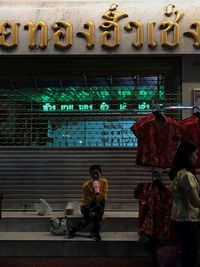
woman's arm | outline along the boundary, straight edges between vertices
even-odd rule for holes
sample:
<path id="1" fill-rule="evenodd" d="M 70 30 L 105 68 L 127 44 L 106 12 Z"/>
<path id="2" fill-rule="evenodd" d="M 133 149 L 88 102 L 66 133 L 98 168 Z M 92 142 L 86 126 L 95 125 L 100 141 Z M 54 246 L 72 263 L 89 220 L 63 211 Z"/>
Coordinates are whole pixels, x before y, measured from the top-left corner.
<path id="1" fill-rule="evenodd" d="M 188 193 L 190 202 L 191 202 L 192 206 L 196 208 L 200 208 L 200 200 L 197 189 L 196 188 L 192 188 Z"/>

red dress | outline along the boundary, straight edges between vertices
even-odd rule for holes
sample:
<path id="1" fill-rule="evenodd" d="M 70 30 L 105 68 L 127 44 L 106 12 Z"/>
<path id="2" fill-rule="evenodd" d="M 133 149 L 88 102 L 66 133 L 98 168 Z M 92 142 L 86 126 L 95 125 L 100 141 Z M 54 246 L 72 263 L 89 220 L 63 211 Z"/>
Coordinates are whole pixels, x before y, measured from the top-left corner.
<path id="1" fill-rule="evenodd" d="M 183 128 L 183 133 L 182 140 L 187 141 L 191 141 L 195 143 L 198 147 L 198 158 L 195 166 L 196 168 L 200 168 L 200 120 L 195 116 L 191 116 L 191 117 L 184 120 L 183 120 L 182 124 Z"/>
<path id="2" fill-rule="evenodd" d="M 136 161 L 137 165 L 143 165 L 148 166 L 161 167 L 165 168 L 170 167 L 174 156 L 177 149 L 178 144 L 181 139 L 182 132 L 182 128 L 180 124 L 175 120 L 169 117 L 163 115 L 164 117 L 164 123 L 160 124 L 158 119 L 156 119 L 153 115 L 149 115 L 145 118 L 139 119 L 131 128 L 138 141 L 138 149 Z"/>

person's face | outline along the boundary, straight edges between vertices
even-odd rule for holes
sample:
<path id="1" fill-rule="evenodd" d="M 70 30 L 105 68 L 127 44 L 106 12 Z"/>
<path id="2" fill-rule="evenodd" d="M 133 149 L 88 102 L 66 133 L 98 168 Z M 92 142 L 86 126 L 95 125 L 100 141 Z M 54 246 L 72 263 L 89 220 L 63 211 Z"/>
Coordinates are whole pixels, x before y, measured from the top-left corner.
<path id="1" fill-rule="evenodd" d="M 94 180 L 98 180 L 101 176 L 101 172 L 97 169 L 93 169 L 90 174 L 91 178 Z"/>
<path id="2" fill-rule="evenodd" d="M 191 154 L 189 158 L 190 161 L 192 165 L 195 165 L 197 158 L 197 150 Z"/>

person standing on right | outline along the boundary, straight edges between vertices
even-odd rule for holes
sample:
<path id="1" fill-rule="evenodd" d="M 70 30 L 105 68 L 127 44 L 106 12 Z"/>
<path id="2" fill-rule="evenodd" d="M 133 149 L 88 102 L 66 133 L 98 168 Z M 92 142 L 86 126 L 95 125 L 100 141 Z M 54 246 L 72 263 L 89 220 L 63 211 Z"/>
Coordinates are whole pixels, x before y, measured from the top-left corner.
<path id="1" fill-rule="evenodd" d="M 189 141 L 183 141 L 179 146 L 173 160 L 171 169 L 169 175 L 172 182 L 173 202 L 171 213 L 171 218 L 173 222 L 175 229 L 176 234 L 181 247 L 182 255 L 181 262 L 182 260 L 182 267 L 193 267 L 197 266 L 198 250 L 198 222 L 200 222 L 200 200 L 199 196 L 200 188 L 197 178 L 195 177 L 194 166 L 197 159 L 197 146 L 193 143 Z"/>

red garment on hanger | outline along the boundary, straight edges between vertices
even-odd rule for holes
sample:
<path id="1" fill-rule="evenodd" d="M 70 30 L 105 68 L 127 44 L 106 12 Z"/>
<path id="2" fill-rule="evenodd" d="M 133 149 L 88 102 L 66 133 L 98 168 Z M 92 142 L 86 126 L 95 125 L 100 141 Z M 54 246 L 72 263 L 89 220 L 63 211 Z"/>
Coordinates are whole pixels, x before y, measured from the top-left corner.
<path id="1" fill-rule="evenodd" d="M 134 192 L 135 198 L 138 199 L 139 205 L 139 212 L 138 223 L 139 233 L 144 233 L 152 237 L 157 239 L 170 240 L 174 239 L 174 233 L 171 226 L 171 208 L 173 200 L 171 191 L 167 189 L 165 193 L 162 193 L 162 199 L 161 194 L 157 186 L 155 186 L 151 183 L 140 183 L 136 188 Z"/>
<path id="2" fill-rule="evenodd" d="M 192 117 L 189 117 L 185 119 L 180 122 L 184 129 L 184 125 L 185 127 L 186 125 L 192 123 L 190 122 L 194 123 L 194 119 L 197 117 L 194 116 L 190 116 Z"/>
<path id="3" fill-rule="evenodd" d="M 182 140 L 185 141 L 191 141 L 195 143 L 198 147 L 198 155 L 197 153 L 198 158 L 195 165 L 195 168 L 200 168 L 200 120 L 194 115 L 182 121 L 183 131 Z"/>
<path id="4" fill-rule="evenodd" d="M 167 116 L 163 115 L 164 119 L 164 123 L 160 124 L 158 119 L 155 118 L 154 115 L 148 115 L 146 119 L 144 118 L 138 120 L 131 128 L 132 131 L 137 138 L 138 144 L 138 149 L 136 161 L 137 165 L 141 165 L 159 167 L 165 168 L 170 167 L 177 148 L 178 143 L 181 139 L 182 132 L 182 128 L 180 124 L 175 120 Z"/>

